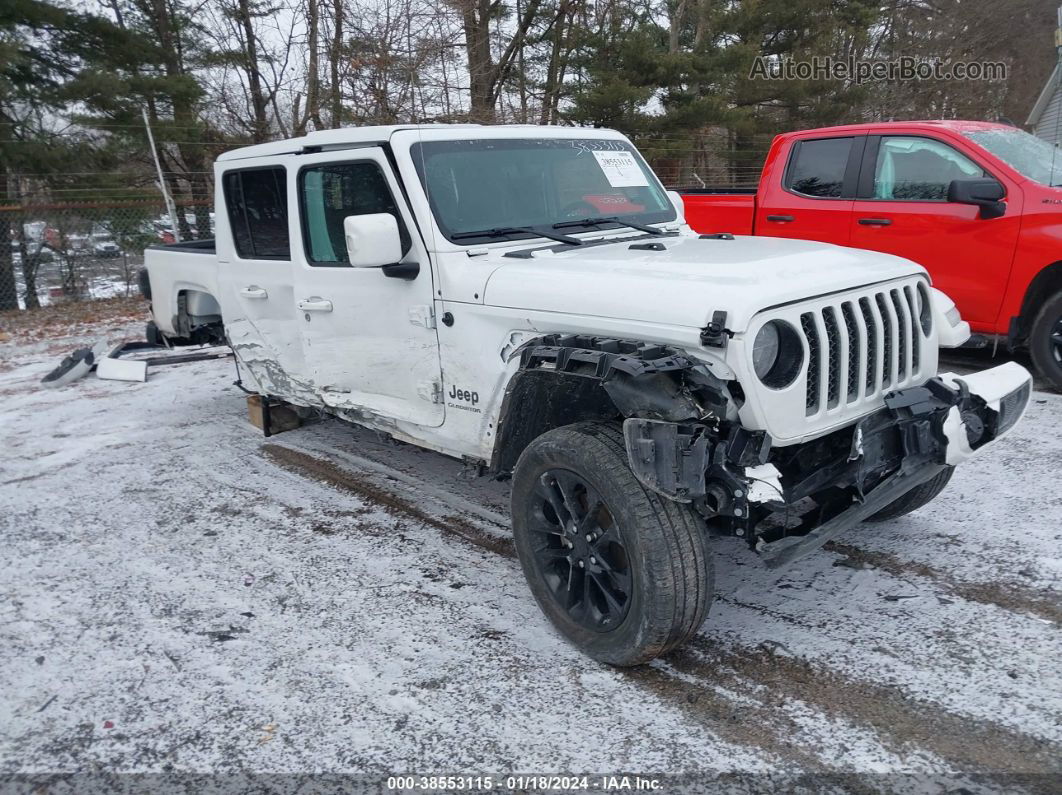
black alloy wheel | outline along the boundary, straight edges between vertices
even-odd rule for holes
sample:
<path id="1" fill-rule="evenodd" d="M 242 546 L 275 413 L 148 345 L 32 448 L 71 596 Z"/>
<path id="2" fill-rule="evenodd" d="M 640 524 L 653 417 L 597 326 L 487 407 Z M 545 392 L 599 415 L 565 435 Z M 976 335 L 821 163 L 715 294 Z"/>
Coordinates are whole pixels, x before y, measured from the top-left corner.
<path id="1" fill-rule="evenodd" d="M 712 598 L 713 574 L 705 524 L 690 505 L 673 502 L 646 488 L 631 471 L 620 423 L 583 422 L 550 430 L 528 443 L 513 470 L 511 508 L 515 545 L 527 583 L 540 608 L 565 638 L 593 659 L 619 666 L 642 664 L 682 644 L 698 630 L 707 615 Z"/>
<path id="2" fill-rule="evenodd" d="M 629 608 L 632 584 L 628 553 L 610 510 L 596 490 L 575 472 L 563 469 L 549 469 L 540 476 L 534 492 L 536 503 L 530 515 L 529 527 L 534 533 L 533 552 L 552 596 L 575 623 L 587 629 L 597 631 L 608 630 L 622 622 Z"/>

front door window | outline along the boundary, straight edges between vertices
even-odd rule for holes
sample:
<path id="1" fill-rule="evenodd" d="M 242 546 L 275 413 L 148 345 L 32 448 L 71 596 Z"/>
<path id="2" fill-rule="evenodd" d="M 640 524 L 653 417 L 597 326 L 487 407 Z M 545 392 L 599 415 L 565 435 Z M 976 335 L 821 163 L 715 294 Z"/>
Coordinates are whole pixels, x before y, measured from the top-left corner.
<path id="1" fill-rule="evenodd" d="M 344 219 L 348 216 L 383 213 L 394 215 L 398 223 L 403 253 L 408 251 L 411 241 L 384 175 L 376 162 L 366 161 L 308 167 L 300 173 L 299 195 L 302 206 L 303 231 L 307 258 L 311 265 L 338 266 L 348 265 L 348 261 L 344 230 Z"/>
<path id="2" fill-rule="evenodd" d="M 979 178 L 986 174 L 979 166 L 950 146 L 928 138 L 905 136 L 889 136 L 881 139 L 876 161 L 873 198 L 887 200 L 930 201 L 946 201 L 950 181 Z"/>

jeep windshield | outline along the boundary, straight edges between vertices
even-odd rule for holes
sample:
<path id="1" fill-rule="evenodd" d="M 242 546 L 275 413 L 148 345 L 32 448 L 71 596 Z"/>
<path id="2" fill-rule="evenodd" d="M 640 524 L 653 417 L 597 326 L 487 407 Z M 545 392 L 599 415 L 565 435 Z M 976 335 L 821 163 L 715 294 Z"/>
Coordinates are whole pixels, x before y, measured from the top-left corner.
<path id="1" fill-rule="evenodd" d="M 568 233 L 624 228 L 677 220 L 675 210 L 656 177 L 631 145 L 623 140 L 583 138 L 561 139 L 482 139 L 420 142 L 411 146 L 411 154 L 440 231 L 452 242 L 489 242 L 493 240 L 557 236 L 553 229 L 562 228 Z"/>

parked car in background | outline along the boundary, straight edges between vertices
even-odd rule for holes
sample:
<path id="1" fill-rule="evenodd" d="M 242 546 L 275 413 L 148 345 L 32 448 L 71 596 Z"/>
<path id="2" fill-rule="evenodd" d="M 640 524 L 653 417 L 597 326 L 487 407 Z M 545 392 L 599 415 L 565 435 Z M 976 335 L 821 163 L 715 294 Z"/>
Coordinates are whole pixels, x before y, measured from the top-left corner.
<path id="1" fill-rule="evenodd" d="M 102 241 L 93 245 L 93 254 L 99 258 L 116 258 L 122 255 L 121 248 L 113 241 Z"/>
<path id="2" fill-rule="evenodd" d="M 777 135 L 767 156 L 758 187 L 742 191 L 703 188 L 682 191 L 688 224 L 700 233 L 726 232 L 822 241 L 895 254 L 919 262 L 929 271 L 935 286 L 950 296 L 974 331 L 1010 348 L 1027 348 L 1039 372 L 1057 388 L 1062 388 L 1062 153 L 1044 141 L 1012 126 L 968 121 L 876 123 L 809 130 Z"/>

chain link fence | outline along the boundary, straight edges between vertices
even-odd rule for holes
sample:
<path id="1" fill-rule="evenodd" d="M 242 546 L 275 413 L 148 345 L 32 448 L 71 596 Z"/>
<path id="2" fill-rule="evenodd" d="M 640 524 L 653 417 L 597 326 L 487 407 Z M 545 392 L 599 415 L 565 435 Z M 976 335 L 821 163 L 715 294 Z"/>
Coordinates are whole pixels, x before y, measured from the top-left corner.
<path id="1" fill-rule="evenodd" d="M 115 188 L 85 188 L 49 190 L 50 201 L 28 200 L 6 205 L 0 199 L 0 239 L 8 242 L 0 250 L 0 311 L 14 311 L 135 294 L 145 247 L 158 243 L 212 237 L 214 220 L 210 197 L 189 191 L 178 208 L 177 233 L 163 203 L 157 194 L 142 198 L 115 200 L 100 198 Z M 739 136 L 720 127 L 689 136 L 635 136 L 636 142 L 665 185 L 671 188 L 748 188 L 756 185 L 772 135 Z M 57 200 L 60 195 L 97 198 L 93 201 Z"/>
<path id="2" fill-rule="evenodd" d="M 719 128 L 699 134 L 691 139 L 667 136 L 636 138 L 636 143 L 664 185 L 673 189 L 693 188 L 746 189 L 755 187 L 758 183 L 765 157 L 774 136 L 769 134 L 738 136 L 727 130 Z"/>
<path id="3" fill-rule="evenodd" d="M 0 311 L 22 310 L 73 302 L 132 295 L 137 291 L 137 273 L 143 262 L 143 250 L 152 244 L 172 242 L 176 239 L 172 222 L 160 199 L 130 201 L 22 204 L 14 206 L 0 206 L 0 233 L 7 242 L 0 254 Z M 185 203 L 178 211 L 178 233 L 182 240 L 213 236 L 213 212 L 208 199 Z"/>

